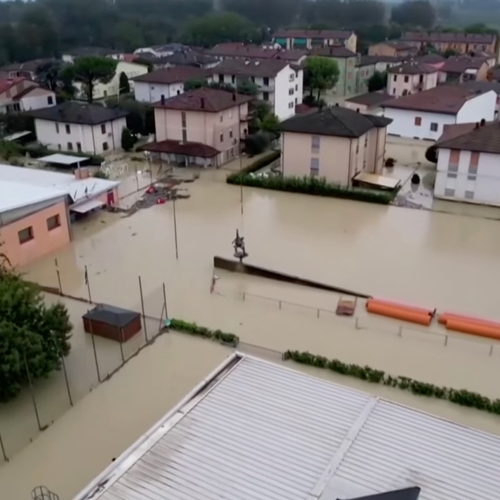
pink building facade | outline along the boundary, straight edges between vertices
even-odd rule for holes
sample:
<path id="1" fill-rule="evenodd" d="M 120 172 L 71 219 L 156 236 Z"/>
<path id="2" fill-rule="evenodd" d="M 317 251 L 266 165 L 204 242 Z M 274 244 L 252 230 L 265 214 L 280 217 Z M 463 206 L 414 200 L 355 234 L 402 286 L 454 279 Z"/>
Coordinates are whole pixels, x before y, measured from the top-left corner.
<path id="1" fill-rule="evenodd" d="M 438 85 L 438 72 L 435 68 L 423 64 L 409 63 L 399 66 L 393 67 L 388 71 L 387 86 L 387 93 L 392 97 L 398 97 L 413 94 L 434 88 Z"/>

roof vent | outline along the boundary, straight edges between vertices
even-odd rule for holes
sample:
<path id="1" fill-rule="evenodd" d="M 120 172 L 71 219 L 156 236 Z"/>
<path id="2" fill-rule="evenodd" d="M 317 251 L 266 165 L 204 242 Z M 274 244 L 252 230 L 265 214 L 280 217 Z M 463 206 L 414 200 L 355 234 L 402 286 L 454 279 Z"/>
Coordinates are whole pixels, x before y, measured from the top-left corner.
<path id="1" fill-rule="evenodd" d="M 476 122 L 475 127 L 475 129 L 479 129 L 479 125 L 480 126 L 478 122 Z"/>
<path id="2" fill-rule="evenodd" d="M 258 66 L 260 63 L 260 61 L 255 61 L 255 66 Z"/>
<path id="3" fill-rule="evenodd" d="M 487 121 L 483 118 L 482 120 L 481 118 L 480 125 L 481 127 L 485 126 L 486 122 Z"/>
<path id="4" fill-rule="evenodd" d="M 245 65 L 248 65 L 249 64 L 249 60 L 245 60 Z"/>

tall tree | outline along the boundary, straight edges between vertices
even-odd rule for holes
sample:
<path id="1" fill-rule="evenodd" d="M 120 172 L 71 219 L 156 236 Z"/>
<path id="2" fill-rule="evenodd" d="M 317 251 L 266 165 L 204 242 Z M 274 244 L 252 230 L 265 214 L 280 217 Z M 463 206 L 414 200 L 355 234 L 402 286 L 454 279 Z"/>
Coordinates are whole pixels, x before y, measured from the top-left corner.
<path id="1" fill-rule="evenodd" d="M 129 80 L 127 76 L 124 72 L 121 72 L 119 78 L 119 93 L 120 95 L 124 94 L 128 94 L 131 92 Z"/>
<path id="2" fill-rule="evenodd" d="M 391 17 L 392 21 L 401 25 L 414 26 L 420 27 L 426 29 L 432 28 L 435 24 L 437 16 L 435 7 L 427 0 L 410 0 L 392 8 Z"/>
<path id="3" fill-rule="evenodd" d="M 62 72 L 63 76 L 73 81 L 82 84 L 83 90 L 89 103 L 93 103 L 93 94 L 96 83 L 108 83 L 114 77 L 116 69 L 117 63 L 114 59 L 103 57 L 89 56 L 77 59 L 73 65 L 65 68 Z"/>
<path id="4" fill-rule="evenodd" d="M 36 73 L 36 78 L 39 83 L 46 88 L 55 92 L 59 90 L 60 75 L 62 68 L 61 63 L 55 60 L 46 62 L 38 66 Z"/>
<path id="5" fill-rule="evenodd" d="M 323 92 L 334 87 L 338 81 L 339 75 L 339 70 L 337 62 L 334 59 L 326 57 L 308 57 L 306 65 L 306 69 L 308 73 L 308 78 L 311 96 L 316 89 L 317 93 L 317 99 L 319 100 L 322 92 Z"/>
<path id="6" fill-rule="evenodd" d="M 383 72 L 375 71 L 373 75 L 369 79 L 367 83 L 369 92 L 373 92 L 383 90 L 387 87 L 387 73 Z"/>

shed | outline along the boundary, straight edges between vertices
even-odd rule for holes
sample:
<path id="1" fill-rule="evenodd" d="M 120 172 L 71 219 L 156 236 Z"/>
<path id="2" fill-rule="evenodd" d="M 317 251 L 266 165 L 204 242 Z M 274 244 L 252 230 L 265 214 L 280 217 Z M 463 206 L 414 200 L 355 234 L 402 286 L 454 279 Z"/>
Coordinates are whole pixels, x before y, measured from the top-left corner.
<path id="1" fill-rule="evenodd" d="M 132 311 L 105 304 L 100 304 L 87 313 L 82 317 L 85 331 L 109 339 L 124 342 L 128 340 L 141 330 L 141 319 L 139 313 Z"/>

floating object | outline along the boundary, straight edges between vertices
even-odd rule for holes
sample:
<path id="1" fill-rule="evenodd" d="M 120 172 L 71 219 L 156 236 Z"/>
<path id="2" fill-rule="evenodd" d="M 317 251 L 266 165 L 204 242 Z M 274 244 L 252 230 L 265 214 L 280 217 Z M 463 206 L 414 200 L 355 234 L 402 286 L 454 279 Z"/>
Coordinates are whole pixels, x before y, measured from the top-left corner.
<path id="1" fill-rule="evenodd" d="M 167 201 L 163 198 L 159 198 L 156 200 L 156 204 L 165 204 L 166 202 Z"/>
<path id="2" fill-rule="evenodd" d="M 146 191 L 147 194 L 153 194 L 157 192 L 156 188 L 154 186 L 150 186 Z"/>
<path id="3" fill-rule="evenodd" d="M 82 316 L 85 332 L 120 342 L 125 342 L 131 338 L 140 331 L 142 327 L 140 314 L 134 311 L 128 310 L 105 304 L 99 304 L 93 309 Z"/>
<path id="4" fill-rule="evenodd" d="M 431 312 L 432 316 L 433 314 L 434 316 L 435 310 L 432 312 L 428 309 L 421 307 L 413 306 L 408 304 L 397 302 L 395 302 L 383 299 L 382 299 L 375 298 L 371 300 L 376 300 L 376 302 L 383 304 L 385 304 L 391 307 L 396 307 L 401 308 L 401 307 L 418 312 L 425 313 L 427 314 Z"/>
<path id="5" fill-rule="evenodd" d="M 441 324 L 446 325 L 449 319 L 463 321 L 467 323 L 475 323 L 488 324 L 500 328 L 500 323 L 488 320 L 485 320 L 481 318 L 445 312 L 439 315 L 438 322 Z"/>
<path id="6" fill-rule="evenodd" d="M 411 183 L 414 184 L 420 184 L 420 176 L 417 174 L 413 174 L 413 175 L 411 179 Z"/>
<path id="7" fill-rule="evenodd" d="M 356 297 L 351 297 L 347 298 L 343 297 L 340 297 L 336 310 L 336 314 L 340 316 L 353 316 L 356 307 L 357 299 Z"/>
<path id="8" fill-rule="evenodd" d="M 394 303 L 391 305 L 386 302 L 375 299 L 368 299 L 366 303 L 366 308 L 368 312 L 385 316 L 410 322 L 426 326 L 430 325 L 433 315 L 432 311 L 419 308 L 413 308 L 410 306 L 401 305 Z"/>
<path id="9" fill-rule="evenodd" d="M 494 339 L 496 340 L 500 340 L 500 325 L 494 327 L 491 323 L 485 322 L 469 322 L 455 318 L 449 318 L 446 323 L 446 329 L 461 332 Z"/>

